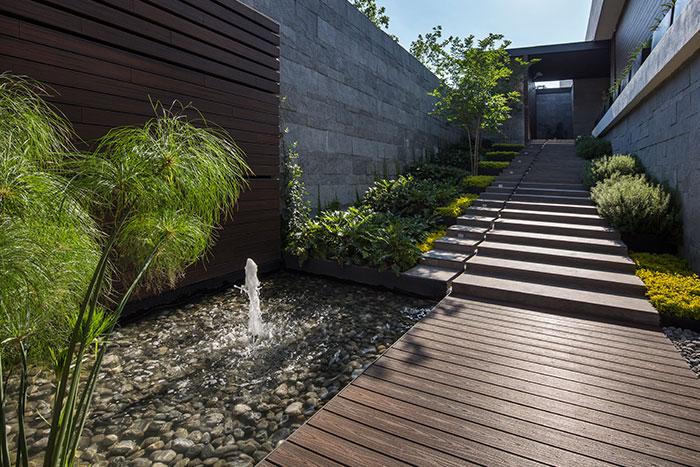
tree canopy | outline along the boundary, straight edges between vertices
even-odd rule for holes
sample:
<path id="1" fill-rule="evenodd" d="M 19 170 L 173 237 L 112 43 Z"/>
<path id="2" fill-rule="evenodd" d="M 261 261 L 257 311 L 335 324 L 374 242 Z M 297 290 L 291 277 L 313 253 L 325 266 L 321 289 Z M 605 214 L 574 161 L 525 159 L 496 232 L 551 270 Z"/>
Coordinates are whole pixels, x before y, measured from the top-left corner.
<path id="1" fill-rule="evenodd" d="M 477 42 L 472 34 L 464 39 L 452 36 L 443 40 L 441 26 L 436 26 L 430 34 L 421 35 L 411 44 L 411 53 L 436 74 L 440 81 L 440 86 L 430 94 L 438 98 L 433 113 L 443 118 L 446 122 L 465 129 L 470 150 L 472 170 L 473 174 L 478 174 L 478 159 L 480 142 L 484 132 L 496 132 L 509 116 L 514 104 L 520 100 L 520 93 L 514 88 L 523 73 L 532 62 L 526 62 L 518 58 L 511 59 L 506 49 L 510 43 L 498 34 L 490 34 Z"/>

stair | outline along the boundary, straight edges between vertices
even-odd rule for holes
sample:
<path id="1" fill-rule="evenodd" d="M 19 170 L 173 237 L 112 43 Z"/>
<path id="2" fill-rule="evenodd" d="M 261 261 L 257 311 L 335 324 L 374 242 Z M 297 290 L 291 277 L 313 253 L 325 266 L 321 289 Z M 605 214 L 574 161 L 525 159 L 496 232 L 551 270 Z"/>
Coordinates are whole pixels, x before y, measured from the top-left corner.
<path id="1" fill-rule="evenodd" d="M 595 268 L 607 271 L 614 271 L 635 274 L 635 264 L 629 257 L 623 254 L 608 254 L 558 248 L 551 248 L 491 241 L 486 240 L 478 245 L 478 255 L 500 258 L 505 258 L 565 266 Z"/>
<path id="2" fill-rule="evenodd" d="M 451 270 L 460 271 L 464 270 L 464 264 L 470 255 L 449 250 L 433 249 L 423 254 L 420 259 L 420 264 Z"/>
<path id="3" fill-rule="evenodd" d="M 584 314 L 600 318 L 625 321 L 648 325 L 659 325 L 659 314 L 645 298 L 633 297 L 577 288 L 567 287 L 468 273 L 464 273 L 452 281 L 452 291 L 455 296 L 465 296 L 518 304 L 526 306 Z"/>
<path id="4" fill-rule="evenodd" d="M 536 262 L 480 256 L 476 256 L 467 263 L 467 271 L 478 274 L 504 277 L 565 286 L 588 288 L 595 290 L 605 290 L 610 292 L 644 297 L 646 289 L 642 281 L 635 275 L 627 273 L 598 270 Z"/>
<path id="5" fill-rule="evenodd" d="M 591 238 L 620 239 L 620 233 L 611 228 L 594 225 L 571 224 L 533 220 L 513 219 L 507 218 L 504 216 L 494 223 L 494 229 L 498 230 L 502 230 L 537 233 L 553 235 L 581 237 Z M 507 211 L 503 214 L 507 215 Z"/>
<path id="6" fill-rule="evenodd" d="M 500 188 L 489 187 L 464 221 L 472 226 L 487 227 L 485 214 L 498 209 L 498 215 L 482 241 L 475 244 L 475 254 L 466 260 L 465 272 L 452 280 L 452 294 L 557 312 L 578 313 L 593 318 L 656 326 L 660 320 L 658 314 L 645 297 L 646 287 L 636 275 L 634 262 L 627 256 L 627 248 L 616 231 L 599 215 L 579 177 L 584 162 L 573 155 L 573 143 L 547 144 L 539 151 L 528 149 L 537 156 L 521 163 L 522 167 L 510 166 L 510 174 L 504 172 L 496 181 L 504 185 Z M 448 228 L 448 235 L 453 238 L 463 235 L 477 235 L 473 230 L 462 231 L 464 224 Z M 507 202 L 499 203 L 508 194 Z M 515 190 L 510 187 L 517 182 Z"/>

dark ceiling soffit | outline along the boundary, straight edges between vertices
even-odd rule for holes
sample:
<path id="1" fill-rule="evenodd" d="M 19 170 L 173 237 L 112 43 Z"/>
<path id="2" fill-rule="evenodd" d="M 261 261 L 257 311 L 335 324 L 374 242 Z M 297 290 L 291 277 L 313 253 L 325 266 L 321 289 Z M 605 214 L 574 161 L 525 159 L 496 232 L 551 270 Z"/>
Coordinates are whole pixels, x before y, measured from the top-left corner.
<path id="1" fill-rule="evenodd" d="M 507 50 L 511 56 L 519 57 L 536 58 L 541 60 L 532 66 L 529 71 L 530 77 L 542 81 L 550 81 L 566 79 L 582 79 L 601 78 L 609 76 L 610 51 L 611 41 L 606 40 L 541 46 L 512 49 Z"/>
<path id="2" fill-rule="evenodd" d="M 597 50 L 610 50 L 611 44 L 611 40 L 604 40 L 600 41 L 594 41 L 547 45 L 527 47 L 506 49 L 511 56 L 518 57 L 534 55 L 541 55 L 555 53 L 575 52 Z"/>

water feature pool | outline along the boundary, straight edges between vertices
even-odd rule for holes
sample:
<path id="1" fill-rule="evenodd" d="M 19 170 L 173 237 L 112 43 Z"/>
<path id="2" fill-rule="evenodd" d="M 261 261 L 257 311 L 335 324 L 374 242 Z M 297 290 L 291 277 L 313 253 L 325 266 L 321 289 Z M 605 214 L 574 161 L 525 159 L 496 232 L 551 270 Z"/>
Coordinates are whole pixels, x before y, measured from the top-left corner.
<path id="1" fill-rule="evenodd" d="M 232 288 L 177 307 L 152 313 L 117 329 L 105 359 L 91 414 L 81 444 L 81 463 L 104 466 L 199 465 L 249 465 L 261 459 L 371 362 L 427 312 L 436 302 L 300 274 L 279 272 L 263 278 L 260 290 L 262 318 L 270 338 L 251 339 L 248 329 L 248 297 L 238 289 Z M 44 375 L 34 376 L 29 399 L 30 408 L 47 415 L 48 378 Z M 30 423 L 30 449 L 40 450 L 45 426 L 38 415 Z"/>

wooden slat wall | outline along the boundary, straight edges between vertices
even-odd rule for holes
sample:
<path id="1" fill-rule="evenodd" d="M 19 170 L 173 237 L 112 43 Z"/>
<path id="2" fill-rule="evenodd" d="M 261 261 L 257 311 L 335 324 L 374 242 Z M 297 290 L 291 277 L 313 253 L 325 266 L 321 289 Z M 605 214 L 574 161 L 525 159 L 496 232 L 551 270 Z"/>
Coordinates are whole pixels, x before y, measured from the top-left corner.
<path id="1" fill-rule="evenodd" d="M 87 141 L 97 139 L 112 127 L 141 124 L 154 115 L 149 99 L 169 103 L 176 99 L 196 106 L 206 118 L 227 130 L 247 155 L 247 160 L 255 175 L 249 180 L 250 188 L 241 196 L 234 219 L 219 232 L 219 241 L 206 263 L 192 267 L 181 285 L 191 284 L 241 271 L 248 256 L 263 266 L 277 263 L 280 257 L 279 178 L 279 27 L 277 23 L 236 0 L 0 0 L 0 70 L 31 76 L 51 86 L 60 94 L 50 99 L 72 122 L 80 137 Z"/>

